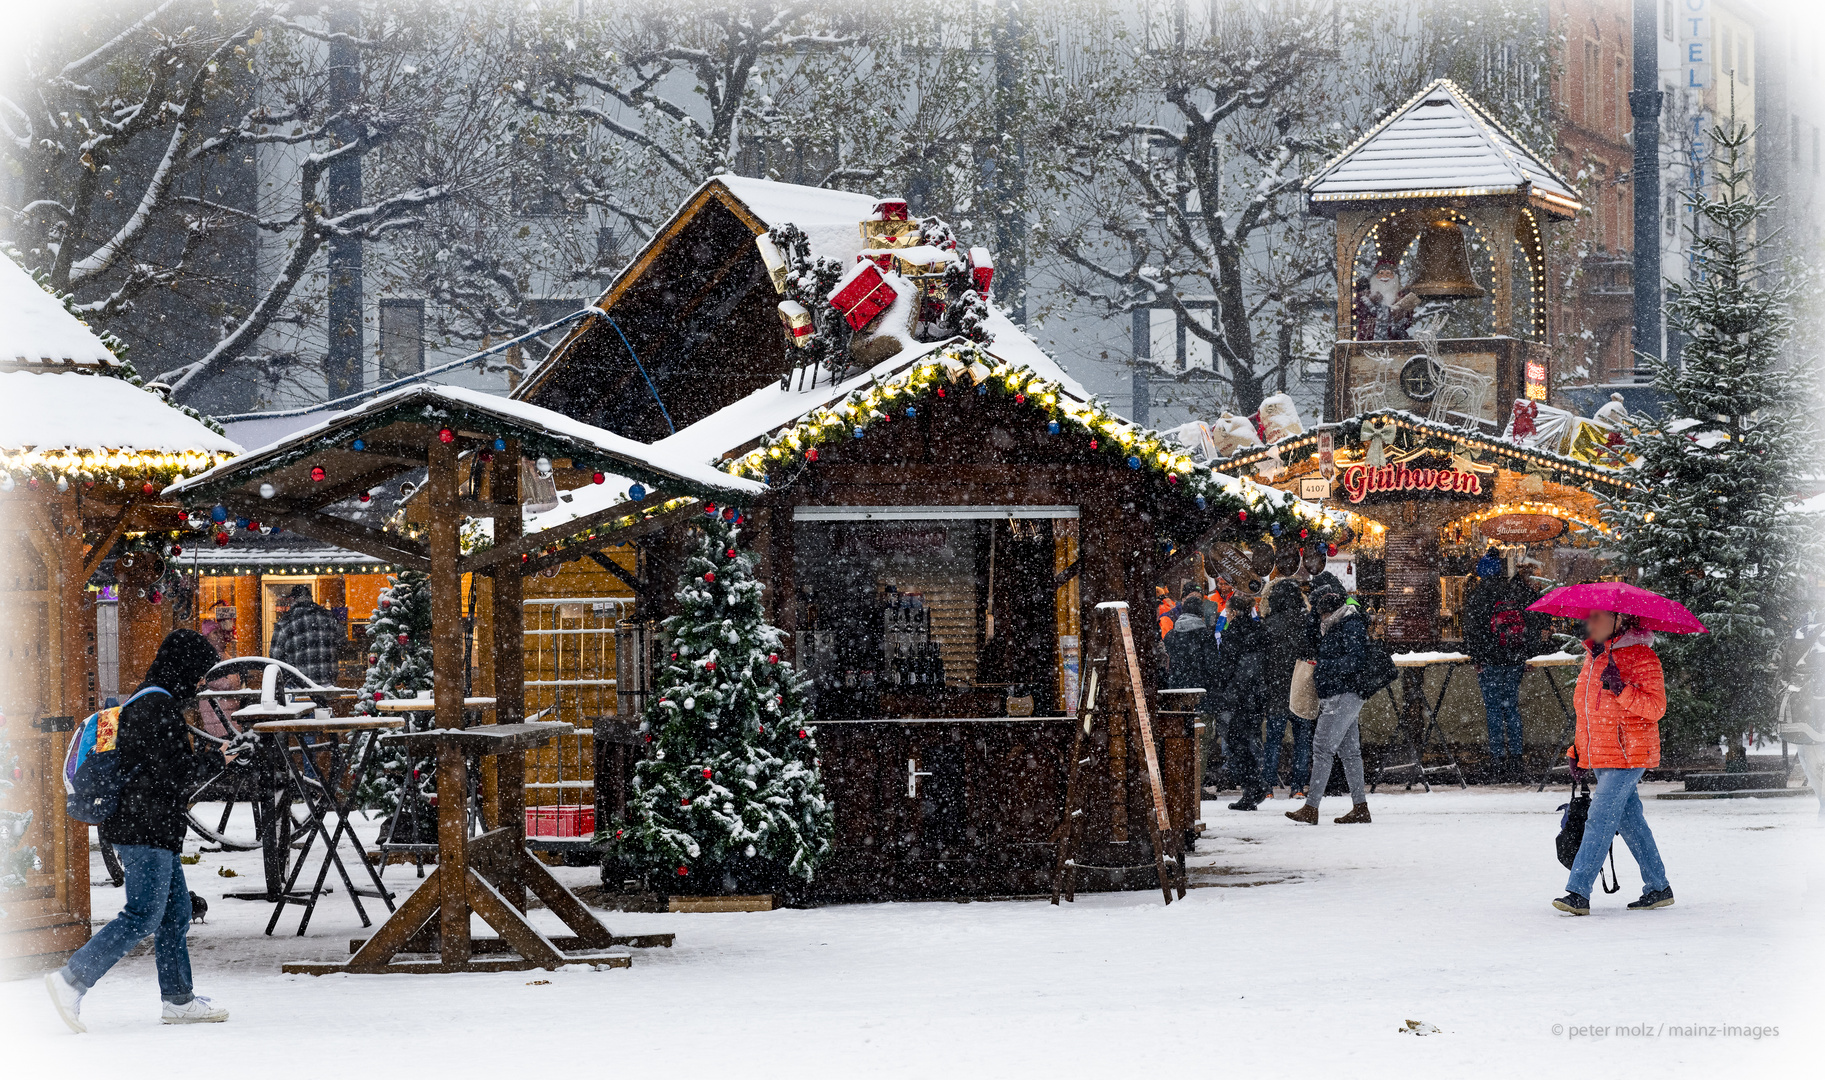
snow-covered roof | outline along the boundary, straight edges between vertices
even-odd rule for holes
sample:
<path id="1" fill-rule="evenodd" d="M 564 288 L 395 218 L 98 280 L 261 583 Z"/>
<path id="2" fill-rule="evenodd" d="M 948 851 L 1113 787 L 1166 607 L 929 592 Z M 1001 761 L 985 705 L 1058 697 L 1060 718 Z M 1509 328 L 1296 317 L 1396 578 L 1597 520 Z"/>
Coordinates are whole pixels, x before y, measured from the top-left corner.
<path id="1" fill-rule="evenodd" d="M 312 426 L 172 486 L 168 491 L 177 494 L 221 484 L 226 474 L 246 475 L 287 462 L 333 433 L 364 431 L 394 420 L 403 420 L 415 409 L 428 416 L 449 415 L 492 418 L 516 432 L 548 437 L 574 456 L 612 461 L 650 478 L 681 480 L 695 488 L 751 495 L 765 491 L 765 484 L 731 475 L 678 452 L 642 443 L 542 407 L 472 389 L 445 385 L 415 384 L 383 394 Z"/>
<path id="2" fill-rule="evenodd" d="M 239 454 L 241 446 L 165 402 L 161 397 L 113 376 L 79 372 L 0 371 L 0 447 L 11 449 L 93 449 L 178 452 L 188 450 Z"/>
<path id="3" fill-rule="evenodd" d="M 1495 195 L 1515 193 L 1528 186 L 1549 212 L 1568 217 L 1579 209 L 1578 197 L 1570 184 L 1450 79 L 1434 80 L 1308 179 L 1304 185 L 1313 204 L 1371 199 Z"/>
<path id="4" fill-rule="evenodd" d="M 863 249 L 859 222 L 872 216 L 878 197 L 843 191 L 723 174 L 708 180 L 701 190 L 719 186 L 725 189 L 768 229 L 791 223 L 805 233 L 815 256 L 827 257 L 847 265 Z"/>
<path id="5" fill-rule="evenodd" d="M 112 367 L 118 362 L 100 338 L 84 323 L 65 309 L 59 300 L 45 291 L 26 270 L 8 258 L 0 258 L 0 368 L 85 367 Z"/>

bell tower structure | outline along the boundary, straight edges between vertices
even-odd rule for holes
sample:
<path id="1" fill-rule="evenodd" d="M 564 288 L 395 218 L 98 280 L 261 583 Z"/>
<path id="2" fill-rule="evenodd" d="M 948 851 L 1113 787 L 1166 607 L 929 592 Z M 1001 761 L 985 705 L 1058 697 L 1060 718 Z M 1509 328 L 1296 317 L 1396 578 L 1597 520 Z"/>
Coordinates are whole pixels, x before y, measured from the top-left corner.
<path id="1" fill-rule="evenodd" d="M 1582 208 L 1572 185 L 1451 80 L 1439 78 L 1409 99 L 1306 181 L 1307 211 L 1336 220 L 1337 334 L 1324 408 L 1327 422 L 1384 409 L 1407 410 L 1434 421 L 1497 433 L 1517 399 L 1547 401 L 1552 390 L 1546 230 L 1553 222 L 1571 219 Z"/>

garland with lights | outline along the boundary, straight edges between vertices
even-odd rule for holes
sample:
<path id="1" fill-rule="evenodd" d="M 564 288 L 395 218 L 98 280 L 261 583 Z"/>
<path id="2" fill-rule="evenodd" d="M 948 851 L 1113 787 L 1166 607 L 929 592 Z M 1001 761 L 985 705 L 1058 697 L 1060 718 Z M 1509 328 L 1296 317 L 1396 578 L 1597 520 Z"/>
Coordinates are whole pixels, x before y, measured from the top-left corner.
<path id="1" fill-rule="evenodd" d="M 11 492 L 22 482 L 32 491 L 48 485 L 63 493 L 75 485 L 87 490 L 100 486 L 121 491 L 136 490 L 143 495 L 154 495 L 171 483 L 202 472 L 232 457 L 229 453 L 194 450 L 154 451 L 57 448 L 53 449 L 0 450 L 0 491 Z"/>
<path id="2" fill-rule="evenodd" d="M 1290 531 L 1304 540 L 1314 533 L 1328 542 L 1339 530 L 1329 515 L 1290 494 L 1227 475 L 1198 462 L 1168 436 L 1121 419 L 1094 398 L 1084 401 L 1066 393 L 1060 383 L 1043 379 L 1026 366 L 1005 364 L 969 341 L 960 341 L 892 376 L 856 390 L 842 400 L 813 410 L 795 422 L 763 437 L 755 449 L 723 462 L 724 471 L 770 483 L 779 474 L 786 483 L 817 463 L 826 450 L 864 437 L 877 425 L 891 423 L 895 415 L 914 419 L 921 408 L 938 408 L 951 394 L 972 392 L 1024 408 L 1049 436 L 1082 441 L 1087 450 L 1118 467 L 1123 464 L 1147 481 L 1160 483 L 1213 520 L 1233 519 L 1239 528 L 1264 530 L 1276 537 Z"/>

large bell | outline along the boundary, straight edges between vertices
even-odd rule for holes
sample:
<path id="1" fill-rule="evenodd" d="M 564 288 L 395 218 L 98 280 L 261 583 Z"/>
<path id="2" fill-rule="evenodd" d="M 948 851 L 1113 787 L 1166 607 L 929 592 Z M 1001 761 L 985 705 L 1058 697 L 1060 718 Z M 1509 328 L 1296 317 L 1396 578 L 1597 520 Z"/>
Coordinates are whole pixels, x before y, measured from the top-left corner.
<path id="1" fill-rule="evenodd" d="M 1430 299 L 1478 298 L 1485 294 L 1474 280 L 1465 236 L 1462 229 L 1455 221 L 1444 219 L 1427 223 L 1419 239 L 1417 255 L 1417 277 L 1411 287 L 1413 294 Z"/>

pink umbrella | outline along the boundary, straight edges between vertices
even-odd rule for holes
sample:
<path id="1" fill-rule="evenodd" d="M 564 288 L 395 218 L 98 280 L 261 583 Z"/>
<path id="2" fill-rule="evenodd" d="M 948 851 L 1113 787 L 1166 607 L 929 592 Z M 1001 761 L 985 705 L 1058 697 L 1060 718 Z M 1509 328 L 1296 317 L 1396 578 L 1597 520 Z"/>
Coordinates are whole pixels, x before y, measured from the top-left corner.
<path id="1" fill-rule="evenodd" d="M 1624 582 L 1595 582 L 1556 588 L 1530 606 L 1529 610 L 1583 619 L 1593 610 L 1632 614 L 1643 629 L 1673 633 L 1708 633 L 1707 629 L 1685 606 L 1663 596 Z"/>

